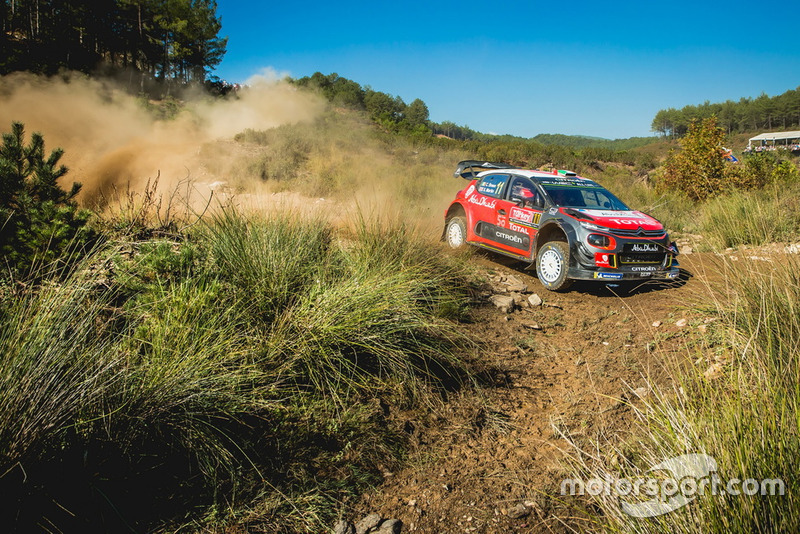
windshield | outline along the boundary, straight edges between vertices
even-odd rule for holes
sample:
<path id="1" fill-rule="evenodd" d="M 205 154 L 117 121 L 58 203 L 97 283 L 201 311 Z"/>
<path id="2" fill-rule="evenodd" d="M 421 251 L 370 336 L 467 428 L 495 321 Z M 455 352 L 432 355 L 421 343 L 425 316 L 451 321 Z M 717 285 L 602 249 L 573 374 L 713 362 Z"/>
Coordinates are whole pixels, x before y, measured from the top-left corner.
<path id="1" fill-rule="evenodd" d="M 626 211 L 630 209 L 627 206 L 606 189 L 596 186 L 592 187 L 547 185 L 543 185 L 543 187 L 556 206 L 561 207 L 583 208 L 613 210 Z"/>

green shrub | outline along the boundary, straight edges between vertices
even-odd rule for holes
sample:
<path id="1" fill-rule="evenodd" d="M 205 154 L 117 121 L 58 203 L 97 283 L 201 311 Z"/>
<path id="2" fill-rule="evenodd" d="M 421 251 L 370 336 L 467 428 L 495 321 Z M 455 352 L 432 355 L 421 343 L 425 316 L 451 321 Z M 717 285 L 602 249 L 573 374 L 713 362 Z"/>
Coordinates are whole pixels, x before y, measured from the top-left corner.
<path id="1" fill-rule="evenodd" d="M 58 182 L 67 172 L 67 167 L 58 164 L 64 152 L 58 148 L 45 157 L 44 140 L 40 134 L 34 132 L 29 144 L 25 145 L 23 124 L 14 122 L 10 133 L 3 134 L 3 142 L 0 148 L 0 248 L 5 264 L 2 271 L 24 276 L 32 275 L 54 261 L 75 261 L 77 253 L 89 245 L 94 235 L 87 226 L 89 211 L 79 209 L 73 199 L 80 190 L 80 184 L 74 183 L 69 191 L 62 190 Z"/>
<path id="2" fill-rule="evenodd" d="M 694 200 L 704 200 L 718 194 L 728 187 L 725 170 L 726 163 L 723 157 L 722 147 L 725 137 L 724 131 L 717 126 L 716 119 L 713 117 L 705 120 L 692 122 L 685 137 L 680 141 L 681 151 L 671 151 L 665 163 L 662 185 L 667 188 L 682 191 Z"/>

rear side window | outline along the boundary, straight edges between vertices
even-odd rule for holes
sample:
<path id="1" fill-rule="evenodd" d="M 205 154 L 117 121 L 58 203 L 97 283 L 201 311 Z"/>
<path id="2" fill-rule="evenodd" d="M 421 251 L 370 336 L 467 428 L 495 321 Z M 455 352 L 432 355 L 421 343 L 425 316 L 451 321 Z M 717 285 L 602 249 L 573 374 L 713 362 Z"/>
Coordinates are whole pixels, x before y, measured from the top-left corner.
<path id="1" fill-rule="evenodd" d="M 485 176 L 481 179 L 477 187 L 478 192 L 484 195 L 500 199 L 503 194 L 505 186 L 510 176 L 511 175 L 493 174 Z"/>

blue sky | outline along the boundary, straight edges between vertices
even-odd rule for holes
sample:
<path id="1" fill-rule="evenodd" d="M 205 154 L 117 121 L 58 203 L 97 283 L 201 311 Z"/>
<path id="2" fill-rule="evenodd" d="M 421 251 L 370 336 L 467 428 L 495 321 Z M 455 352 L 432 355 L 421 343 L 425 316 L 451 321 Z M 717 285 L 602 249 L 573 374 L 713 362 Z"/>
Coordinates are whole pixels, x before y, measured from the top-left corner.
<path id="1" fill-rule="evenodd" d="M 432 121 L 449 120 L 479 131 L 531 137 L 544 132 L 617 138 L 650 135 L 651 120 L 659 109 L 766 94 L 773 96 L 800 86 L 800 47 L 797 42 L 796 5 L 784 3 L 761 4 L 750 2 L 623 1 L 519 2 L 410 0 L 403 2 L 254 2 L 218 0 L 218 10 L 223 26 L 221 34 L 229 37 L 227 55 L 214 73 L 231 82 L 241 82 L 267 68 L 297 77 L 334 72 L 377 90 L 402 97 L 407 103 L 419 97 L 428 105 Z"/>

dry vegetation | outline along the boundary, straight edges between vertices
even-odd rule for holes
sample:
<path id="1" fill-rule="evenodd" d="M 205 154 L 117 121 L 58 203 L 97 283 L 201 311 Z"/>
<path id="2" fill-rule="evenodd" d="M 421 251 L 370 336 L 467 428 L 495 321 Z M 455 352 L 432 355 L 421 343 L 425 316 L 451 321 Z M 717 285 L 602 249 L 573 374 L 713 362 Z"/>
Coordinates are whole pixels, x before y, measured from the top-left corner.
<path id="1" fill-rule="evenodd" d="M 141 140 L 122 139 L 95 152 L 115 165 L 78 167 L 97 179 L 86 186 L 105 205 L 92 224 L 104 239 L 81 261 L 45 281 L 4 280 L 0 299 L 0 488 L 11 506 L 0 520 L 24 530 L 36 524 L 58 531 L 131 528 L 140 530 L 223 529 L 235 525 L 255 531 L 321 532 L 387 469 L 404 461 L 408 436 L 386 419 L 387 405 L 442 414 L 450 391 L 479 395 L 488 366 L 477 359 L 468 322 L 476 280 L 470 256 L 448 256 L 438 245 L 442 212 L 461 184 L 451 177 L 454 162 L 470 157 L 524 160 L 532 165 L 573 166 L 620 194 L 622 200 L 661 219 L 674 234 L 700 234 L 707 249 L 798 239 L 800 183 L 778 177 L 760 190 L 732 191 L 700 204 L 675 191 L 661 189 L 654 156 L 615 156 L 559 149 L 540 151 L 488 144 L 476 154 L 468 144 L 400 136 L 380 130 L 360 115 L 322 108 L 314 100 L 298 106 L 302 121 L 274 118 L 274 128 L 247 128 L 247 111 L 226 103 L 242 122 L 234 141 L 218 141 L 210 134 L 218 109 L 192 115 L 204 128 L 194 129 L 179 158 L 162 172 L 161 191 L 125 192 L 129 177 L 156 176 L 136 160 Z M 641 411 L 641 441 L 616 466 L 600 465 L 576 453 L 578 473 L 636 473 L 657 459 L 696 449 L 715 455 L 723 473 L 793 478 L 800 449 L 797 431 L 798 266 L 792 263 L 775 270 L 731 269 L 709 312 L 718 318 L 703 347 L 687 347 L 688 354 L 711 351 L 730 355 L 722 379 L 711 384 L 692 368 L 676 363 L 673 373 L 684 389 L 665 392 Z M 703 499 L 667 521 L 634 522 L 608 500 L 593 508 L 591 530 L 692 531 L 796 531 L 798 518 L 792 493 L 784 499 Z M 176 132 L 171 126 L 136 118 L 159 131 Z M 242 105 L 274 109 L 246 99 Z"/>

